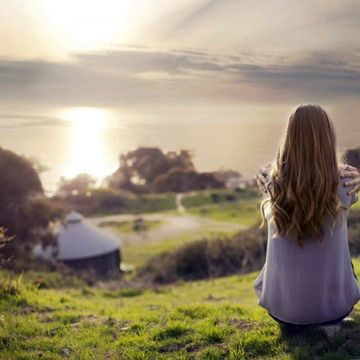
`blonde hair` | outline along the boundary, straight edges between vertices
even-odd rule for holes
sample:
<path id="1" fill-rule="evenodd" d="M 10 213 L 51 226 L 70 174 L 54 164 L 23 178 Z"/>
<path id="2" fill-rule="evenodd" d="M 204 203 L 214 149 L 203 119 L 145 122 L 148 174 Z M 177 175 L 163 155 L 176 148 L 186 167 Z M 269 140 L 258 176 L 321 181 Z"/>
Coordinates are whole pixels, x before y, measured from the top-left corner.
<path id="1" fill-rule="evenodd" d="M 272 218 L 276 225 L 279 236 L 288 236 L 294 238 L 300 246 L 304 245 L 304 237 L 315 237 L 322 241 L 324 234 L 323 225 L 324 219 L 329 217 L 335 222 L 341 206 L 340 201 L 337 196 L 337 189 L 339 182 L 339 172 L 336 154 L 336 137 L 333 124 L 325 111 L 319 105 L 301 105 L 289 117 L 284 138 L 278 149 L 277 155 L 271 171 L 270 180 L 266 187 L 270 196 L 261 203 L 262 225 L 264 225 L 264 207 L 268 202 L 271 206 Z"/>

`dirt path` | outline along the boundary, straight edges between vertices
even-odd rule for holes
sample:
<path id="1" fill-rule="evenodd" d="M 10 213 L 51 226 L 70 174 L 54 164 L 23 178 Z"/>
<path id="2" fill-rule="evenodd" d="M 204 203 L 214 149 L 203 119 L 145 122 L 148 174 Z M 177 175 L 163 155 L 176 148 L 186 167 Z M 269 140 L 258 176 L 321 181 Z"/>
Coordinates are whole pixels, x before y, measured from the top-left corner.
<path id="1" fill-rule="evenodd" d="M 157 213 L 153 213 L 151 214 L 143 214 L 142 217 L 146 220 L 160 220 L 164 223 L 157 228 L 141 233 L 129 233 L 123 232 L 121 235 L 121 242 L 125 244 L 127 243 L 156 241 L 177 236 L 189 232 L 196 232 L 203 228 L 205 228 L 210 231 L 219 232 L 235 232 L 247 228 L 246 225 L 232 223 L 214 220 L 208 218 L 195 215 L 186 214 L 180 215 L 172 215 Z M 130 214 L 122 214 L 120 215 L 112 215 L 86 219 L 91 223 L 97 226 L 102 222 L 113 221 L 131 221 L 134 219 L 134 215 Z M 106 227 L 105 229 L 119 236 L 120 232 L 113 227 Z"/>
<path id="2" fill-rule="evenodd" d="M 182 193 L 177 193 L 176 198 L 176 205 L 177 211 L 181 214 L 185 213 L 186 211 L 185 207 L 182 202 L 183 198 L 184 198 L 184 194 Z"/>

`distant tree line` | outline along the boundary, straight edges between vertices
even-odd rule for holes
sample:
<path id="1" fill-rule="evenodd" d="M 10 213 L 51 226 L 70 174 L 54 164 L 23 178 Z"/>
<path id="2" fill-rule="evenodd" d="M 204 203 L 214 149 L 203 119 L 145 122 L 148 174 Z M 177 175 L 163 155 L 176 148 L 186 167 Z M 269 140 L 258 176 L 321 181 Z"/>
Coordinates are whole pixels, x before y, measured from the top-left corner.
<path id="1" fill-rule="evenodd" d="M 192 160 L 193 156 L 188 150 L 173 151 L 163 152 L 161 149 L 153 147 L 140 147 L 119 156 L 119 168 L 112 174 L 106 178 L 106 186 L 110 189 L 127 191 L 136 194 L 176 192 L 183 192 L 202 189 L 219 188 L 224 187 L 224 181 L 213 172 L 198 172 L 195 167 Z M 94 180 L 89 174 L 80 174 L 73 179 L 67 180 L 62 178 L 59 188 L 60 192 L 68 195 L 73 194 L 84 193 L 90 190 L 94 187 Z"/>
<path id="2" fill-rule="evenodd" d="M 226 171 L 198 172 L 195 167 L 193 161 L 193 154 L 187 150 L 173 151 L 163 152 L 161 149 L 153 147 L 140 147 L 119 156 L 119 166 L 117 170 L 106 178 L 106 185 L 107 189 L 129 192 L 133 194 L 159 193 L 172 192 L 184 192 L 203 189 L 220 188 L 224 187 L 227 177 L 239 175 L 237 172 L 230 170 Z M 71 195 L 84 194 L 94 189 L 96 181 L 90 174 L 78 174 L 74 179 L 66 179 L 62 178 L 59 185 L 59 191 L 66 195 Z M 360 169 L 360 147 L 347 150 L 343 156 L 343 161 Z"/>

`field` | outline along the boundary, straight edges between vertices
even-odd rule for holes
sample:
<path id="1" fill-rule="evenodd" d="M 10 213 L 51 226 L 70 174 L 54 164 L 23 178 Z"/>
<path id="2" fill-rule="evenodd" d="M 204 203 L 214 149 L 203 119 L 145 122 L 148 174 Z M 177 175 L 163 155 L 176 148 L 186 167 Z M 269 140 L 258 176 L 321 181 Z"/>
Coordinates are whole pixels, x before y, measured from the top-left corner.
<path id="1" fill-rule="evenodd" d="M 355 359 L 360 357 L 360 307 L 356 306 L 352 314 L 354 320 L 346 324 L 336 337 L 329 340 L 318 330 L 312 330 L 289 337 L 282 334 L 277 323 L 267 316 L 266 311 L 257 305 L 257 298 L 251 286 L 258 273 L 239 275 L 213 280 L 185 283 L 149 289 L 143 289 L 134 285 L 120 288 L 116 283 L 99 284 L 95 287 L 90 287 L 70 278 L 60 278 L 56 275 L 28 273 L 19 284 L 19 294 L 2 296 L 0 302 L 0 343 L 1 359 L 148 359 L 342 359 Z M 355 270 L 360 277 L 360 259 L 354 259 Z M 26 285 L 31 282 L 41 284 L 40 288 Z"/>

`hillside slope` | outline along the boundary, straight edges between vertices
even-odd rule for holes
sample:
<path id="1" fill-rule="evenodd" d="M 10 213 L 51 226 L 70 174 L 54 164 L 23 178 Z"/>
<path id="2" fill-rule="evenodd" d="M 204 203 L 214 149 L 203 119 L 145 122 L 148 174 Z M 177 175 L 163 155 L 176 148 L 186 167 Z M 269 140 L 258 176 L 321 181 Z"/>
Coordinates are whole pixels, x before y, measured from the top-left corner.
<path id="1" fill-rule="evenodd" d="M 282 334 L 277 323 L 267 316 L 266 311 L 257 305 L 257 299 L 251 286 L 258 273 L 239 275 L 207 281 L 198 281 L 151 289 L 129 288 L 118 288 L 116 284 L 100 284 L 95 288 L 73 282 L 70 287 L 64 287 L 67 283 L 61 278 L 55 279 L 54 285 L 59 288 L 37 288 L 19 285 L 20 293 L 12 295 L 0 294 L 0 359 L 7 359 L 202 359 L 352 359 L 360 357 L 360 302 L 355 308 L 352 314 L 354 321 L 346 323 L 338 336 L 329 341 L 320 331 L 311 331 L 289 337 Z M 356 272 L 360 277 L 360 258 L 354 260 Z"/>

